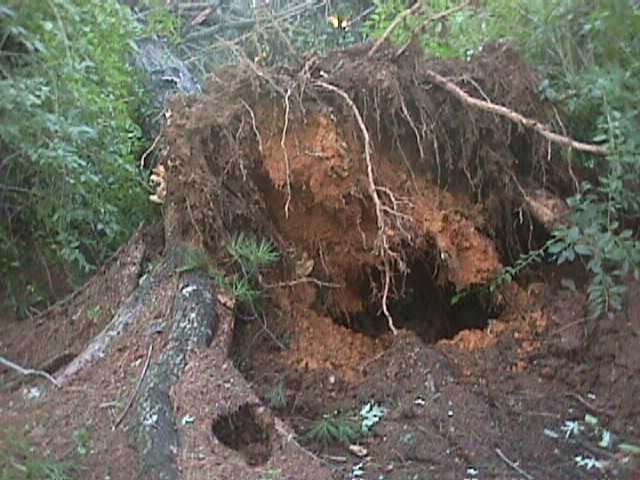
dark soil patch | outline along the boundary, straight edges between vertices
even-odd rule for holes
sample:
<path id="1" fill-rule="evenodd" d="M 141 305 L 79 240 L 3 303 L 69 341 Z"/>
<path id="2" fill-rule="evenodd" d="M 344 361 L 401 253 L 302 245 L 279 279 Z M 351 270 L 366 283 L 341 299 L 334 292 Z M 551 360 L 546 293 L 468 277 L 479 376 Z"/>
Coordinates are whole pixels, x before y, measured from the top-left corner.
<path id="1" fill-rule="evenodd" d="M 271 429 L 258 420 L 260 414 L 265 408 L 253 405 L 243 405 L 236 412 L 217 418 L 212 425 L 212 431 L 216 438 L 229 447 L 241 453 L 249 465 L 255 466 L 266 463 L 271 455 Z"/>

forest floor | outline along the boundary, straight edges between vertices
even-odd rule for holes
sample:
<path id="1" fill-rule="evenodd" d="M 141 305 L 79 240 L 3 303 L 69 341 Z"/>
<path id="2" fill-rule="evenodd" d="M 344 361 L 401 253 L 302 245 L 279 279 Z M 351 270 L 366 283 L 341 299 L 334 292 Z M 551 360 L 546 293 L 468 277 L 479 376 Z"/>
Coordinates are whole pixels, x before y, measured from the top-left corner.
<path id="1" fill-rule="evenodd" d="M 632 282 L 624 312 L 590 318 L 584 289 L 587 279 L 580 265 L 539 264 L 518 280 L 490 293 L 483 288 L 512 257 L 543 244 L 549 234 L 527 209 L 527 192 L 545 189 L 561 195 L 571 178 L 546 142 L 488 113 L 477 113 L 424 79 L 424 70 L 435 70 L 464 84 L 468 92 L 499 100 L 512 109 L 544 120 L 549 107 L 538 102 L 533 75 L 508 48 L 489 49 L 472 62 L 434 62 L 411 51 L 400 61 L 388 52 L 371 59 L 361 47 L 330 57 L 309 59 L 299 68 L 262 69 L 249 63 L 217 72 L 204 96 L 175 99 L 166 131 L 167 205 L 179 212 L 173 231 L 148 230 L 138 235 L 73 298 L 33 319 L 3 322 L 0 355 L 53 374 L 66 367 L 107 324 L 160 261 L 170 234 L 194 240 L 222 267 L 230 262 L 222 246 L 229 232 L 245 231 L 271 238 L 284 260 L 260 278 L 263 301 L 249 310 L 226 302 L 224 292 L 218 292 L 219 309 L 234 314 L 229 349 L 200 348 L 191 352 L 187 368 L 171 392 L 179 439 L 177 463 L 185 478 L 256 479 L 543 479 L 640 478 L 640 409 L 640 285 Z M 58 390 L 47 383 L 0 369 L 0 478 L 21 478 L 35 458 L 71 472 L 71 478 L 132 479 L 142 476 L 140 454 L 126 427 L 133 416 L 126 407 L 147 367 L 164 347 L 174 296 L 185 288 L 179 271 L 157 289 L 153 299 L 109 352 Z M 563 288 L 568 277 L 576 279 L 577 291 Z M 364 434 L 361 423 L 368 417 L 375 424 Z M 368 404 L 380 415 L 361 413 Z M 391 333 L 386 308 L 398 333 Z"/>

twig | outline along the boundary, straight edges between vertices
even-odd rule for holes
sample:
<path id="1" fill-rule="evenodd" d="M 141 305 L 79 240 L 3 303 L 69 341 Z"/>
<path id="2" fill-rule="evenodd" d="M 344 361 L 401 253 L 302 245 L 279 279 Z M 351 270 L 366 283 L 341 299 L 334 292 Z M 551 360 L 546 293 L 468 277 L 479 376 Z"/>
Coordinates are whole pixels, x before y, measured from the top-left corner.
<path id="1" fill-rule="evenodd" d="M 468 6 L 469 2 L 467 1 L 459 5 L 434 15 L 429 18 L 424 22 L 412 33 L 411 40 L 404 45 L 396 52 L 395 57 L 396 58 L 400 57 L 406 50 L 415 36 L 427 30 L 431 25 L 437 21 L 442 19 Z"/>
<path id="2" fill-rule="evenodd" d="M 48 373 L 44 371 L 40 370 L 30 369 L 22 367 L 1 356 L 0 357 L 0 364 L 12 369 L 25 376 L 30 375 L 35 375 L 44 377 L 48 380 L 58 388 L 62 388 L 59 382 L 58 382 Z"/>
<path id="3" fill-rule="evenodd" d="M 151 342 L 148 351 L 146 359 L 140 376 L 137 383 L 136 387 L 129 397 L 128 402 L 124 410 L 113 426 L 113 430 L 116 430 L 122 422 L 126 416 L 132 405 L 135 397 L 141 386 L 143 380 L 145 376 L 150 363 L 151 356 L 153 349 L 153 342 Z"/>
<path id="4" fill-rule="evenodd" d="M 463 102 L 481 110 L 496 114 L 507 118 L 516 123 L 536 131 L 543 136 L 553 142 L 573 149 L 601 156 L 605 156 L 609 154 L 607 149 L 598 145 L 590 144 L 577 141 L 565 136 L 553 132 L 541 123 L 535 120 L 526 117 L 504 106 L 481 100 L 470 96 L 455 84 L 444 77 L 426 68 L 423 73 L 434 83 L 448 91 Z"/>
<path id="5" fill-rule="evenodd" d="M 256 316 L 261 319 L 262 327 L 262 328 L 271 338 L 274 342 L 283 352 L 287 350 L 287 348 L 275 335 L 268 327 L 267 324 L 266 319 L 264 315 Z"/>
<path id="6" fill-rule="evenodd" d="M 553 331 L 549 334 L 550 337 L 554 337 L 560 333 L 570 328 L 586 321 L 588 319 L 586 318 L 580 318 L 580 319 L 568 323 L 560 327 Z"/>
<path id="7" fill-rule="evenodd" d="M 387 350 L 383 350 L 371 358 L 367 360 L 360 366 L 360 370 L 361 372 L 365 370 L 369 365 L 375 362 L 379 359 L 386 354 Z"/>
<path id="8" fill-rule="evenodd" d="M 594 412 L 601 413 L 606 415 L 610 417 L 615 417 L 615 414 L 611 411 L 602 407 L 598 407 L 594 405 L 579 394 L 572 392 L 568 392 L 566 396 L 576 399 L 588 409 Z"/>
<path id="9" fill-rule="evenodd" d="M 145 161 L 146 159 L 155 148 L 157 145 L 162 135 L 161 131 L 156 137 L 153 142 L 151 146 L 145 151 L 141 157 L 140 162 L 140 169 L 144 169 L 145 165 Z"/>
<path id="10" fill-rule="evenodd" d="M 507 458 L 499 448 L 496 448 L 495 450 L 499 457 L 506 463 L 521 475 L 527 479 L 528 480 L 534 480 L 534 477 L 533 477 L 521 468 L 515 463 Z"/>
<path id="11" fill-rule="evenodd" d="M 575 187 L 575 193 L 581 193 L 581 187 L 579 182 L 573 170 L 572 159 L 572 155 L 567 155 L 567 161 L 568 171 L 574 183 Z M 555 105 L 552 105 L 553 110 L 557 121 L 561 128 L 562 133 L 566 135 L 566 129 L 560 117 L 560 115 Z"/>
<path id="12" fill-rule="evenodd" d="M 299 54 L 289 39 L 280 26 L 278 21 L 270 11 L 268 15 L 269 16 L 271 23 L 277 32 L 283 40 L 293 59 L 299 58 Z"/>
<path id="13" fill-rule="evenodd" d="M 190 10 L 198 10 L 203 8 L 212 7 L 217 8 L 217 6 L 213 4 L 217 2 L 213 2 L 210 1 L 206 2 L 200 2 L 180 3 L 178 6 L 181 11 Z"/>
<path id="14" fill-rule="evenodd" d="M 291 281 L 277 282 L 278 283 L 264 285 L 265 288 L 276 288 L 289 286 L 293 286 L 304 283 L 314 283 L 320 287 L 335 288 L 341 288 L 343 285 L 328 282 L 324 282 L 315 278 L 311 277 L 302 277 Z"/>
<path id="15" fill-rule="evenodd" d="M 418 12 L 423 6 L 422 2 L 418 0 L 413 6 L 398 15 L 394 20 L 389 26 L 383 34 L 375 43 L 368 53 L 366 57 L 370 58 L 376 53 L 381 46 L 402 21 L 406 17 L 410 15 Z"/>

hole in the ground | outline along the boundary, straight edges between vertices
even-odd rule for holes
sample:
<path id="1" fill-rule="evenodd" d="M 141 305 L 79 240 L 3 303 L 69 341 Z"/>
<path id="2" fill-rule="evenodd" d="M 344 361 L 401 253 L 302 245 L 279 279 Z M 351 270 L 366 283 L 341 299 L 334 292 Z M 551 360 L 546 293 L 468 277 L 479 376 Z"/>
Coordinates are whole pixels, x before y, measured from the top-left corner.
<path id="1" fill-rule="evenodd" d="M 253 466 L 265 464 L 271 458 L 271 439 L 273 426 L 264 407 L 248 404 L 244 404 L 236 412 L 223 416 L 215 420 L 212 425 L 212 432 L 218 440 L 228 447 L 239 452 L 248 464 Z"/>
<path id="2" fill-rule="evenodd" d="M 453 305 L 452 300 L 456 290 L 450 285 L 445 287 L 439 286 L 433 278 L 433 268 L 424 262 L 415 260 L 410 266 L 410 271 L 405 280 L 404 296 L 390 303 L 389 308 L 396 328 L 413 330 L 424 342 L 432 343 L 442 339 L 450 339 L 463 330 L 472 329 L 484 329 L 488 324 L 488 319 L 500 314 L 500 308 L 492 303 L 483 289 L 471 290 Z M 338 323 L 343 324 L 359 332 L 376 337 L 388 332 L 388 323 L 386 317 L 379 311 L 377 306 L 371 306 L 370 310 L 351 317 L 347 320 L 338 317 Z M 371 288 L 363 283 L 363 298 L 368 298 Z"/>

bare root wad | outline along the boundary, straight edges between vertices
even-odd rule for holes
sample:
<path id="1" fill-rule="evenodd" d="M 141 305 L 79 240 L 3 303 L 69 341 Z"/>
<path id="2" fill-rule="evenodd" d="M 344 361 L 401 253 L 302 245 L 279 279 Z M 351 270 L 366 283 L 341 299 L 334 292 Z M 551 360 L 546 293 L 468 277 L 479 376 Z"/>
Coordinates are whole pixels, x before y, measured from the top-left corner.
<path id="1" fill-rule="evenodd" d="M 173 206 L 188 205 L 190 213 L 176 217 L 194 219 L 177 229 L 185 240 L 197 234 L 212 257 L 223 254 L 228 231 L 246 230 L 272 239 L 297 262 L 304 257 L 305 269 L 265 283 L 272 285 L 291 285 L 290 293 L 309 289 L 309 303 L 348 323 L 353 316 L 372 314 L 396 334 L 395 303 L 406 295 L 420 295 L 419 287 L 405 288 L 406 277 L 419 270 L 444 291 L 464 289 L 487 281 L 501 269 L 500 255 L 508 259 L 530 247 L 520 242 L 519 228 L 527 233 L 541 213 L 523 215 L 521 224 L 512 222 L 512 211 L 528 211 L 535 206 L 526 191 L 549 190 L 548 198 L 559 198 L 558 192 L 572 183 L 552 154 L 548 141 L 525 129 L 512 129 L 512 124 L 472 103 L 470 109 L 448 90 L 426 86 L 422 72 L 456 73 L 487 98 L 510 97 L 508 109 L 546 120 L 546 108 L 530 95 L 535 78 L 509 49 L 487 49 L 471 63 L 433 62 L 408 49 L 402 56 L 391 55 L 382 43 L 377 51 L 361 46 L 326 57 L 309 57 L 297 67 L 264 68 L 244 57 L 241 65 L 217 72 L 215 82 L 196 108 L 176 101 L 174 127 L 168 131 L 171 161 L 175 164 Z M 497 74 L 506 70 L 509 64 L 510 84 Z M 295 278 L 315 278 L 318 282 L 295 282 Z M 519 170 L 533 173 L 525 180 Z M 272 296 L 285 295 L 277 287 Z"/>

